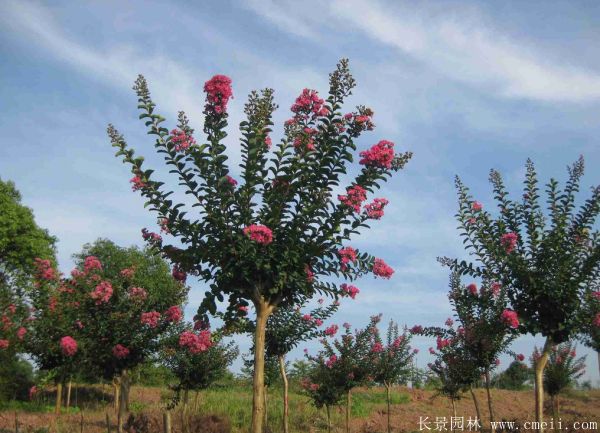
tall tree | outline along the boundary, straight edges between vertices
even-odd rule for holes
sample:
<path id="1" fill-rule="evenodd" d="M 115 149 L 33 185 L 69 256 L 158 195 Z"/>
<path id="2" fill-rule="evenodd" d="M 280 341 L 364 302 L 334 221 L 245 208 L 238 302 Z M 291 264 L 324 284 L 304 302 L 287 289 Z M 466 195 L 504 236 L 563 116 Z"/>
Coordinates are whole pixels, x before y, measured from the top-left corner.
<path id="1" fill-rule="evenodd" d="M 148 132 L 156 137 L 155 146 L 194 203 L 190 209 L 174 201 L 163 183 L 155 180 L 153 170 L 143 168 L 144 159 L 136 156 L 121 134 L 111 125 L 108 130 L 112 145 L 118 148 L 117 155 L 131 165 L 133 189 L 141 192 L 150 208 L 156 212 L 164 228 L 183 244 L 183 249 L 164 243 L 156 234 L 147 233 L 148 240 L 174 262 L 182 272 L 194 274 L 210 285 L 199 311 L 199 318 L 208 321 L 207 313 L 216 314 L 216 301 L 227 301 L 232 311 L 252 302 L 256 316 L 252 433 L 261 433 L 264 414 L 264 363 L 265 335 L 268 319 L 277 307 L 294 305 L 318 292 L 336 296 L 343 290 L 326 277 L 356 278 L 370 272 L 388 279 L 394 271 L 382 260 L 343 245 L 372 219 L 379 219 L 388 201 L 380 197 L 365 205 L 367 194 L 372 193 L 395 171 L 402 169 L 412 153 L 396 154 L 392 142 L 384 140 L 359 153 L 361 170 L 343 189 L 345 194 L 334 196 L 354 159 L 355 139 L 365 131 L 373 129 L 372 110 L 359 105 L 354 112 L 342 114 L 342 104 L 355 85 L 346 60 L 342 60 L 330 76 L 328 97 L 324 101 L 315 90 L 304 89 L 291 108 L 293 115 L 285 124 L 285 137 L 271 150 L 271 116 L 276 107 L 271 89 L 251 93 L 245 107 L 246 120 L 240 123 L 242 156 L 240 185 L 231 175 L 223 142 L 227 134 L 227 104 L 232 95 L 231 79 L 219 74 L 205 83 L 206 99 L 204 129 L 207 139 L 205 143 L 197 143 L 184 112 L 179 114 L 178 127 L 170 132 L 160 124 L 166 119 L 156 113 L 146 80 L 140 75 L 134 87 Z"/>

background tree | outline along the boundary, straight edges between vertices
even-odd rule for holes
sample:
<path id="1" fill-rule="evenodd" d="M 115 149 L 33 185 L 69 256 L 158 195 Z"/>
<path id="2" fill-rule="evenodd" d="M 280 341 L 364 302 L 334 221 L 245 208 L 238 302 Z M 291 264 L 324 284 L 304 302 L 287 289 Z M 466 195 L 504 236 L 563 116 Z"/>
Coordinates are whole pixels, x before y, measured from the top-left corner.
<path id="1" fill-rule="evenodd" d="M 193 201 L 192 212 L 184 211 L 184 203 L 174 203 L 163 183 L 153 179 L 153 170 L 143 168 L 143 158 L 135 156 L 115 127 L 109 126 L 108 131 L 112 144 L 131 167 L 133 189 L 140 191 L 167 231 L 181 242 L 183 249 L 164 243 L 158 234 L 147 233 L 148 240 L 174 262 L 181 272 L 194 274 L 211 285 L 199 310 L 199 317 L 208 321 L 207 313 L 215 314 L 217 301 L 227 301 L 231 312 L 252 302 L 256 311 L 256 322 L 252 433 L 261 433 L 264 410 L 264 349 L 267 320 L 276 307 L 294 305 L 318 292 L 335 296 L 342 293 L 341 287 L 322 278 L 332 276 L 353 279 L 372 271 L 376 275 L 389 278 L 394 271 L 381 260 L 343 245 L 370 219 L 379 219 L 388 200 L 378 198 L 363 207 L 368 192 L 372 193 L 395 171 L 401 169 L 410 158 L 411 153 L 395 154 L 393 143 L 383 140 L 359 154 L 362 167 L 357 176 L 344 188 L 346 193 L 336 198 L 333 194 L 354 158 L 354 140 L 364 131 L 373 129 L 372 110 L 362 106 L 347 114 L 341 113 L 342 104 L 355 85 L 346 60 L 342 60 L 330 77 L 329 96 L 324 101 L 315 90 L 305 89 L 291 108 L 293 116 L 285 125 L 285 136 L 270 154 L 272 114 L 275 108 L 272 89 L 251 93 L 245 108 L 246 119 L 240 124 L 242 153 L 241 176 L 244 182 L 240 185 L 231 176 L 223 141 L 227 124 L 227 104 L 232 94 L 231 79 L 219 74 L 205 83 L 206 99 L 204 129 L 207 139 L 205 143 L 197 144 L 185 115 L 180 113 L 178 127 L 170 132 L 160 124 L 166 119 L 157 114 L 145 79 L 140 75 L 134 87 L 149 133 L 156 136 L 155 146 Z"/>
<path id="2" fill-rule="evenodd" d="M 496 375 L 492 381 L 494 386 L 502 389 L 515 390 L 521 390 L 526 389 L 526 383 L 533 380 L 533 370 L 524 363 L 521 360 L 522 355 L 517 355 L 520 357 L 512 362 L 511 363 L 506 370 Z"/>
<path id="3" fill-rule="evenodd" d="M 375 342 L 373 349 L 375 355 L 375 359 L 373 377 L 374 381 L 384 385 L 386 389 L 387 407 L 387 427 L 388 433 L 392 432 L 390 420 L 391 412 L 391 385 L 405 381 L 410 378 L 412 371 L 412 363 L 414 356 L 419 351 L 416 349 L 412 350 L 410 344 L 411 335 L 405 329 L 402 335 L 399 334 L 398 326 L 394 321 L 389 322 L 386 339 L 386 344 L 384 344 L 377 328 L 374 338 Z"/>
<path id="4" fill-rule="evenodd" d="M 590 287 L 585 294 L 583 306 L 583 312 L 581 316 L 581 332 L 578 338 L 588 347 L 594 350 L 597 354 L 598 366 L 600 372 L 600 286 Z"/>
<path id="5" fill-rule="evenodd" d="M 546 186 L 548 208 L 546 213 L 541 210 L 537 176 L 533 163 L 527 160 L 524 192 L 521 200 L 514 201 L 510 199 L 500 173 L 492 169 L 490 177 L 500 214 L 495 218 L 470 196 L 467 188 L 457 177 L 456 182 L 459 199 L 459 210 L 457 217 L 467 250 L 474 256 L 476 262 L 443 259 L 444 263 L 450 266 L 452 270 L 499 283 L 506 288 L 509 299 L 518 316 L 520 333 L 541 334 L 546 340 L 535 368 L 536 421 L 541 423 L 543 416 L 543 372 L 553 345 L 567 341 L 580 333 L 580 319 L 584 292 L 589 287 L 597 286 L 600 275 L 600 236 L 598 231 L 592 232 L 600 207 L 600 186 L 593 187 L 591 195 L 577 210 L 575 202 L 584 168 L 584 161 L 582 157 L 568 170 L 569 177 L 564 190 L 560 190 L 556 180 L 551 179 Z"/>
<path id="6" fill-rule="evenodd" d="M 553 418 L 558 419 L 560 407 L 559 402 L 559 394 L 567 388 L 576 384 L 576 380 L 583 376 L 585 372 L 585 356 L 577 358 L 576 349 L 572 342 L 565 342 L 552 348 L 544 375 L 544 385 L 546 392 L 550 395 L 552 404 Z M 542 355 L 536 346 L 532 356 L 532 361 L 535 363 Z"/>

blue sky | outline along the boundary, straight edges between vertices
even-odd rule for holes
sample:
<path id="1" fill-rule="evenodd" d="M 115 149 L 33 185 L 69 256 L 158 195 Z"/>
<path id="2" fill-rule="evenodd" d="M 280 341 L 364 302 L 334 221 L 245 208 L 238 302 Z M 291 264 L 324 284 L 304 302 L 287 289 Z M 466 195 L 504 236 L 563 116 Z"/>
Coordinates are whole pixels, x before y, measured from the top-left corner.
<path id="1" fill-rule="evenodd" d="M 39 2 L 3 0 L 0 5 L 0 126 L 4 132 L 0 142 L 0 177 L 15 181 L 40 224 L 59 238 L 58 249 L 61 268 L 66 273 L 72 266 L 71 255 L 97 237 L 107 237 L 122 245 L 141 244 L 140 228 L 155 225 L 155 218 L 143 208 L 143 200 L 130 190 L 128 169 L 116 159 L 104 131 L 112 121 L 154 168 L 162 167 L 137 116 L 135 95 L 130 89 L 138 72 L 146 76 L 158 108 L 173 124 L 178 110 L 187 111 L 195 128 L 202 129 L 203 83 L 217 72 L 232 77 L 235 99 L 230 103 L 229 158 L 235 175 L 240 158 L 235 125 L 241 120 L 245 96 L 254 88 L 274 87 L 279 108 L 274 118 L 279 125 L 289 116 L 289 107 L 303 87 L 326 91 L 328 74 L 340 57 L 349 57 L 358 86 L 348 106 L 365 103 L 375 110 L 376 131 L 360 138 L 359 147 L 364 148 L 384 138 L 395 142 L 398 149 L 414 151 L 414 159 L 380 193 L 391 200 L 386 216 L 352 245 L 374 252 L 395 267 L 396 273 L 390 282 L 366 278 L 357 285 L 362 291 L 355 302 L 345 301 L 334 322 L 363 326 L 377 312 L 402 324 L 440 325 L 451 314 L 447 298 L 447 272 L 436 263 L 436 256 L 464 256 L 453 216 L 457 208 L 452 178 L 458 173 L 484 207 L 493 205 L 488 176 L 490 168 L 501 170 L 510 189 L 518 195 L 527 157 L 534 159 L 542 179 L 565 177 L 565 166 L 583 153 L 588 168 L 582 191 L 598 183 L 600 83 L 600 2 L 468 2 L 330 1 L 219 1 L 195 2 L 119 1 Z M 427 364 L 430 339 L 416 338 L 420 366 Z M 528 355 L 539 339 L 522 336 L 513 348 Z M 195 311 L 205 289 L 193 282 L 188 313 Z M 599 381 L 596 355 L 582 349 L 579 353 L 588 353 L 588 378 Z M 242 351 L 248 348 L 248 339 L 239 339 Z"/>

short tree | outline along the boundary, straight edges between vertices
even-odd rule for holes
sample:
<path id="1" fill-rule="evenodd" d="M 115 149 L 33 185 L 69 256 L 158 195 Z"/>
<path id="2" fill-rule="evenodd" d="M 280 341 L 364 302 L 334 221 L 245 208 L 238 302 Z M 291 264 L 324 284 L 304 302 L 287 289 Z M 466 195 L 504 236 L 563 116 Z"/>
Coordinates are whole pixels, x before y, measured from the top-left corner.
<path id="1" fill-rule="evenodd" d="M 506 288 L 509 299 L 519 318 L 519 333 L 543 334 L 546 341 L 535 367 L 536 422 L 541 423 L 543 416 L 543 372 L 553 345 L 567 341 L 580 333 L 580 319 L 583 295 L 587 288 L 597 285 L 600 274 L 600 236 L 598 231 L 592 232 L 600 207 L 600 186 L 592 188 L 591 197 L 577 210 L 575 201 L 584 169 L 584 161 L 581 157 L 569 170 L 569 177 L 564 190 L 560 191 L 557 180 L 551 179 L 546 186 L 548 209 L 545 214 L 540 207 L 537 175 L 532 162 L 527 162 L 523 200 L 515 201 L 510 199 L 500 173 L 492 169 L 490 178 L 500 213 L 495 218 L 471 197 L 466 186 L 457 177 L 456 182 L 459 199 L 459 210 L 457 217 L 467 250 L 475 257 L 476 263 L 445 259 L 444 262 L 457 272 L 499 283 Z"/>
<path id="2" fill-rule="evenodd" d="M 507 369 L 495 376 L 492 382 L 494 386 L 502 389 L 515 390 L 522 390 L 526 388 L 526 383 L 533 379 L 533 370 L 528 367 L 523 361 L 524 357 L 521 353 L 508 367 Z"/>
<path id="3" fill-rule="evenodd" d="M 272 88 L 251 93 L 245 108 L 246 120 L 240 123 L 242 156 L 240 185 L 231 175 L 223 142 L 226 135 L 228 102 L 232 94 L 231 79 L 219 74 L 205 83 L 206 98 L 204 132 L 207 136 L 206 143 L 197 143 L 185 115 L 180 112 L 178 128 L 171 131 L 160 125 L 165 119 L 156 113 L 146 80 L 140 75 L 134 87 L 149 133 L 156 136 L 155 146 L 193 201 L 194 214 L 183 211 L 184 203 L 174 203 L 163 183 L 153 179 L 153 170 L 143 168 L 143 158 L 135 156 L 120 133 L 112 125 L 107 128 L 112 144 L 131 167 L 133 189 L 141 192 L 165 229 L 182 243 L 183 248 L 166 244 L 154 234 L 148 233 L 148 240 L 173 261 L 181 272 L 190 273 L 211 284 L 198 313 L 206 320 L 205 313 L 216 313 L 216 302 L 228 299 L 230 311 L 252 302 L 256 311 L 256 322 L 252 433 L 261 433 L 264 408 L 264 349 L 267 320 L 276 307 L 294 305 L 318 292 L 339 296 L 343 290 L 335 284 L 323 281 L 323 277 L 336 276 L 352 279 L 371 272 L 388 279 L 394 271 L 381 260 L 343 245 L 371 219 L 379 219 L 388 200 L 379 198 L 364 206 L 367 193 L 373 192 L 395 171 L 401 169 L 411 157 L 410 153 L 394 154 L 394 143 L 384 140 L 359 154 L 362 168 L 338 198 L 333 194 L 354 159 L 355 140 L 362 132 L 373 129 L 372 111 L 364 106 L 344 115 L 340 109 L 355 84 L 344 59 L 330 76 L 329 96 L 324 101 L 315 90 L 305 89 L 291 108 L 293 116 L 285 125 L 285 136 L 270 154 L 272 117 L 275 107 Z"/>

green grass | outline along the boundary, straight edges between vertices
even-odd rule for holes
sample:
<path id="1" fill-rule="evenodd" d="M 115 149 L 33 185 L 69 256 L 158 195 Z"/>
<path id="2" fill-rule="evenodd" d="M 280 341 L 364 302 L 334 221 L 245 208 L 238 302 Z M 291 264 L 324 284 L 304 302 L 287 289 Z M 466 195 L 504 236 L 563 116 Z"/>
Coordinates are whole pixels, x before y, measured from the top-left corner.
<path id="1" fill-rule="evenodd" d="M 49 405 L 38 402 L 12 401 L 8 401 L 6 402 L 0 402 L 0 411 L 20 412 L 35 413 L 53 413 L 55 409 L 54 405 Z M 61 408 L 61 413 L 66 414 L 72 414 L 79 413 L 79 408 L 75 407 L 71 407 L 67 410 L 65 407 Z"/>

